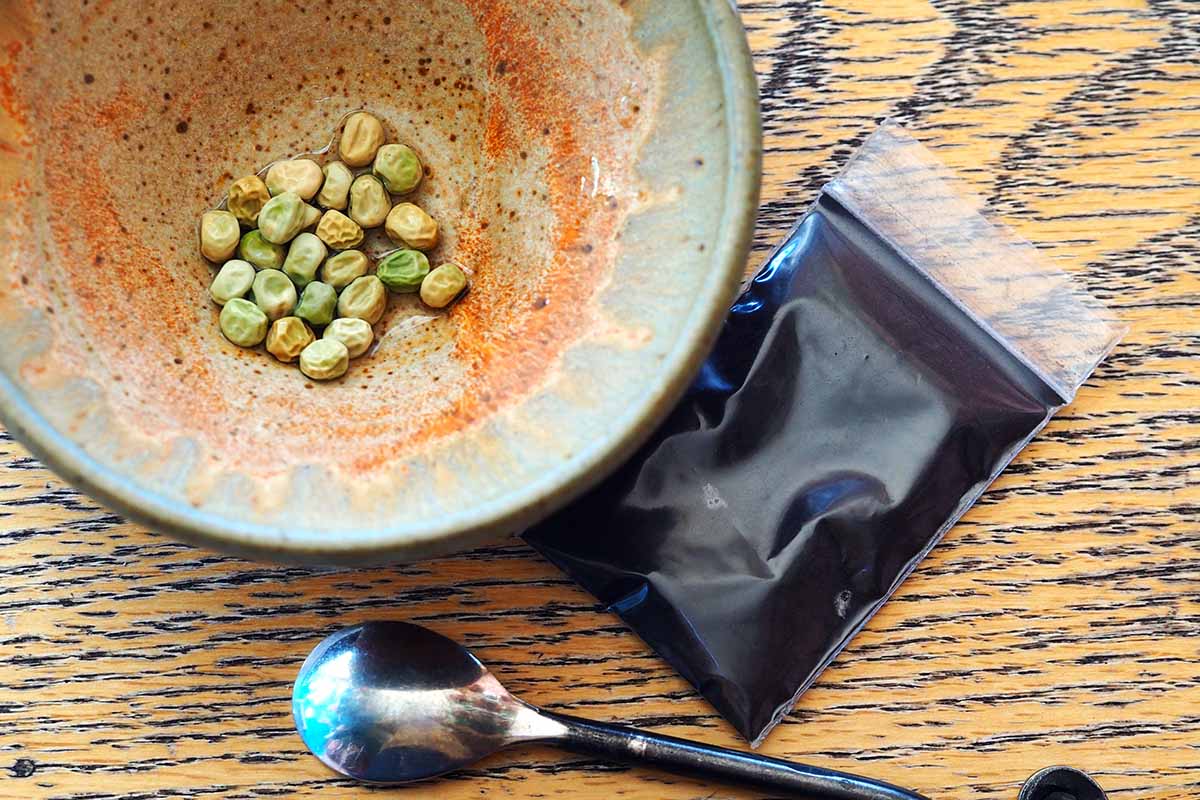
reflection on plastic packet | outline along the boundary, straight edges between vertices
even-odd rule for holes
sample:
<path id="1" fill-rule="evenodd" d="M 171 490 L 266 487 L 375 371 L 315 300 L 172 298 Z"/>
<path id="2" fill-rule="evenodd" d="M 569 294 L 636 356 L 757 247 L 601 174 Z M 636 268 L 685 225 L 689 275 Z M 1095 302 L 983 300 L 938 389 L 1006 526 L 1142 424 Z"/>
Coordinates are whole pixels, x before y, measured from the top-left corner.
<path id="1" fill-rule="evenodd" d="M 990 223 L 942 166 L 896 125 L 887 124 L 874 134 L 770 258 L 731 311 L 711 355 L 684 399 L 647 444 L 602 486 L 525 535 L 531 544 L 614 610 L 689 681 L 748 739 L 757 744 L 984 489 L 1075 391 L 1119 338 L 1120 330 L 1103 308 L 1005 228 Z"/>

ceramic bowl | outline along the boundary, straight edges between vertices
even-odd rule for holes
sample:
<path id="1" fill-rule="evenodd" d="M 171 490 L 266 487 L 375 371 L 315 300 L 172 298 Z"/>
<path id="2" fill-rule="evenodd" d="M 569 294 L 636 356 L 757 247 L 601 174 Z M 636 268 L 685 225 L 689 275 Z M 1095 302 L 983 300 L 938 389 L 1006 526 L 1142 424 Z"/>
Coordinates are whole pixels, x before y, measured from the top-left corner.
<path id="1" fill-rule="evenodd" d="M 407 4 L 320 0 L 180 4 L 163 0 L 13 0 L 0 21 L 0 405 L 8 429 L 65 479 L 148 528 L 224 550 L 290 561 L 354 564 L 409 560 L 461 549 L 514 532 L 561 506 L 619 464 L 669 410 L 697 369 L 740 283 L 755 218 L 760 174 L 760 131 L 756 88 L 744 32 L 728 0 L 429 0 Z M 415 200 L 442 223 L 442 240 L 430 260 L 459 262 L 473 274 L 469 294 L 445 313 L 426 309 L 412 296 L 393 296 L 372 350 L 339 381 L 317 384 L 263 351 L 239 349 L 222 338 L 207 287 L 215 271 L 198 253 L 197 222 L 237 178 L 328 143 L 345 114 L 364 107 L 383 119 L 390 138 L 413 146 L 427 167 Z"/>

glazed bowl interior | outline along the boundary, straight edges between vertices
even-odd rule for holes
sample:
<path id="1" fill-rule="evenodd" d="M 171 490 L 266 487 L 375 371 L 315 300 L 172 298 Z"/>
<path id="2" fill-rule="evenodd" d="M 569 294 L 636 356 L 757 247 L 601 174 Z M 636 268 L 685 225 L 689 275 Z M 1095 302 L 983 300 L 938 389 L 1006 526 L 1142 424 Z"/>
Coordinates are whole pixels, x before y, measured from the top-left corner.
<path id="1" fill-rule="evenodd" d="M 0 337 L 0 409 L 9 428 L 65 478 L 153 528 L 227 549 L 294 560 L 358 562 L 415 558 L 466 546 L 520 528 L 562 504 L 615 466 L 669 409 L 697 366 L 739 283 L 756 205 L 758 178 L 758 106 L 740 25 L 724 1 L 437 0 L 407 3 L 306 1 L 258 3 L 0 0 Z M 326 147 L 347 112 L 367 108 L 383 119 L 390 140 L 410 144 L 423 158 L 427 175 L 414 197 L 443 227 L 432 262 L 460 262 L 473 276 L 469 294 L 447 312 L 432 312 L 411 296 L 392 296 L 373 349 L 340 380 L 318 384 L 261 350 L 242 350 L 222 338 L 206 289 L 215 272 L 197 253 L 197 219 L 221 200 L 230 182 L 280 159 Z"/>

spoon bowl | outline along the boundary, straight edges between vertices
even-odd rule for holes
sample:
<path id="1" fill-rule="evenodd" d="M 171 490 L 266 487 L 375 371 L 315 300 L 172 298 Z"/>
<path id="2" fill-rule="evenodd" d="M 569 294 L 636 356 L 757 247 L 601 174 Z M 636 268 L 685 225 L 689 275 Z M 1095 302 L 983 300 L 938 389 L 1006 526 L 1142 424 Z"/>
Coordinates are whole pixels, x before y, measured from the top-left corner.
<path id="1" fill-rule="evenodd" d="M 297 729 L 306 745 L 326 765 L 346 777 L 373 784 L 403 784 L 433 778 L 467 766 L 510 745 L 541 741 L 583 754 L 614 760 L 647 763 L 660 768 L 717 780 L 737 782 L 794 795 L 843 800 L 925 800 L 921 796 L 889 784 L 846 774 L 543 711 L 512 696 L 476 657 L 457 643 L 420 626 L 399 622 L 373 622 L 336 632 L 320 643 L 303 664 L 293 689 L 293 711 Z"/>
<path id="2" fill-rule="evenodd" d="M 471 653 L 453 641 L 424 628 L 403 622 L 365 624 L 335 633 L 320 644 L 306 660 L 294 687 L 293 708 L 297 729 L 310 750 L 329 767 L 346 776 L 369 783 L 402 783 L 429 779 L 464 767 L 518 741 L 549 737 L 559 733 L 562 727 L 513 697 Z"/>

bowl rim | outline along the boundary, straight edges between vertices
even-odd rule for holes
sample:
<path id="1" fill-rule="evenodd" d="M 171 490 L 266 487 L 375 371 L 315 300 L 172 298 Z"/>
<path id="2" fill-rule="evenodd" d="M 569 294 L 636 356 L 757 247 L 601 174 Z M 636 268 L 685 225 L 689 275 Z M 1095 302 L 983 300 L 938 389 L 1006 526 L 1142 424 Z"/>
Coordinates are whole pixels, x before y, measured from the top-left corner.
<path id="1" fill-rule="evenodd" d="M 330 565 L 369 565 L 419 560 L 468 549 L 523 529 L 563 506 L 616 469 L 646 439 L 677 403 L 713 344 L 729 308 L 740 289 L 757 217 L 761 179 L 762 143 L 758 87 L 748 40 L 736 9 L 730 0 L 696 0 L 705 18 L 722 80 L 726 121 L 729 134 L 724 216 L 713 252 L 714 276 L 698 297 L 662 367 L 663 381 L 611 426 L 609 433 L 579 451 L 551 474 L 486 503 L 422 526 L 407 524 L 383 528 L 348 543 L 332 531 L 311 528 L 295 538 L 278 526 L 242 521 L 195 508 L 133 482 L 102 463 L 54 427 L 32 405 L 10 376 L 0 371 L 0 418 L 10 434 L 67 482 L 132 521 L 185 542 L 236 554 L 283 562 Z"/>

